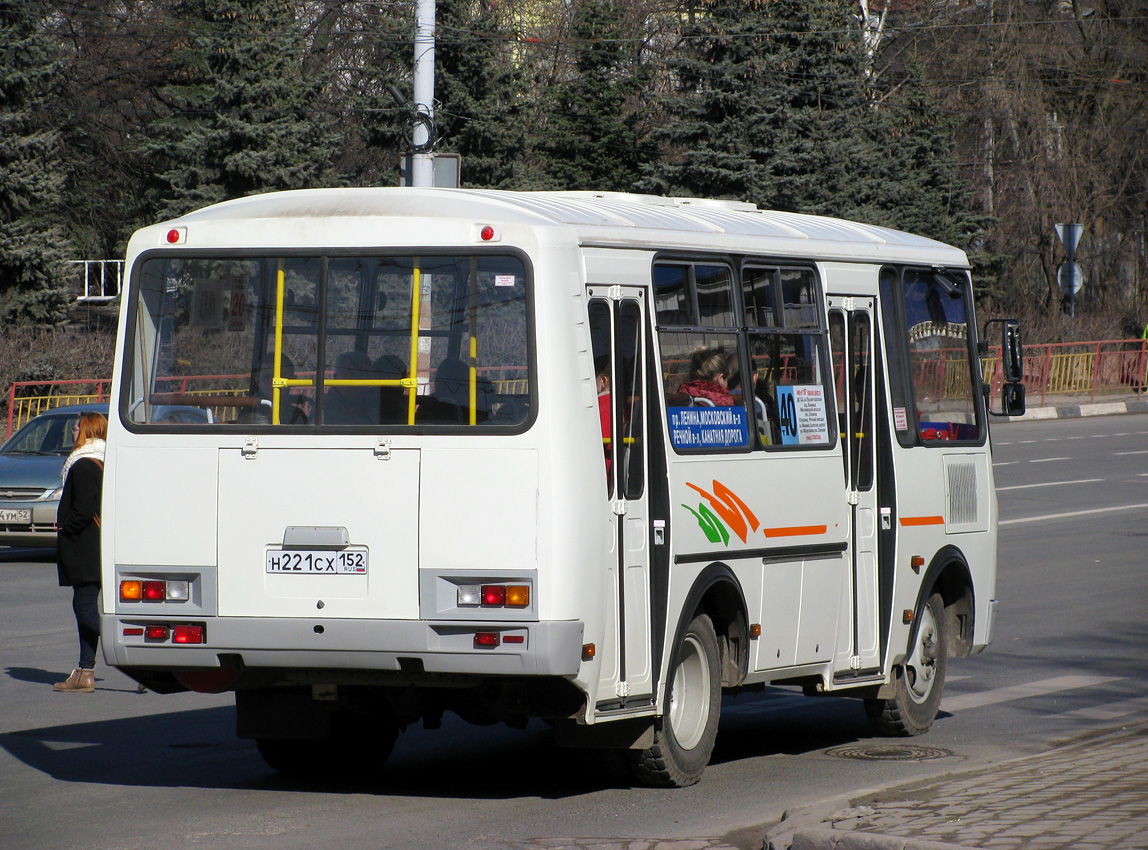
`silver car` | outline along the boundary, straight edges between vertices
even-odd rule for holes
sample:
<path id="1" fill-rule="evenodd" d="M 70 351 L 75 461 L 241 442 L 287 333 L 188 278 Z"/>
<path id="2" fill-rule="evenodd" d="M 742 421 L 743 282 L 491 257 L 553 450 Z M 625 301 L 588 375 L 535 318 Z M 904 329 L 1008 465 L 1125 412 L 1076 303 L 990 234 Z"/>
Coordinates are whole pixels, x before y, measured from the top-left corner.
<path id="1" fill-rule="evenodd" d="M 21 428 L 0 448 L 0 544 L 37 547 L 56 546 L 55 519 L 62 487 L 61 474 L 63 465 L 73 446 L 73 427 L 81 413 L 92 411 L 108 415 L 108 404 L 93 403 L 53 409 L 32 419 Z"/>
<path id="2" fill-rule="evenodd" d="M 73 427 L 81 413 L 92 411 L 108 416 L 108 403 L 90 403 L 52 409 L 30 420 L 0 448 L 0 545 L 31 547 L 54 547 L 56 543 L 55 519 L 62 489 L 61 475 L 63 464 L 73 448 Z M 157 406 L 153 411 L 154 422 L 207 422 L 211 416 L 203 409 L 183 406 Z"/>

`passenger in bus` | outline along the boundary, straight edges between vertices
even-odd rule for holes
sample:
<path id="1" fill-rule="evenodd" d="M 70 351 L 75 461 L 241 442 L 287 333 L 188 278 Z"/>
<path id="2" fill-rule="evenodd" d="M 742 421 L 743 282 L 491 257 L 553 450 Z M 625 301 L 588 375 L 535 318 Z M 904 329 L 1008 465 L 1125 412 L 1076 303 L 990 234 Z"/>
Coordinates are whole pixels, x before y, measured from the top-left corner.
<path id="1" fill-rule="evenodd" d="M 772 378 L 767 369 L 762 376 L 751 357 L 751 368 L 749 372 L 751 384 L 750 390 L 755 416 L 759 439 L 763 447 L 779 443 L 779 420 Z M 731 383 L 731 389 L 737 386 L 739 377 L 736 373 Z"/>
<path id="2" fill-rule="evenodd" d="M 379 409 L 379 421 L 383 424 L 406 424 L 408 420 L 408 398 L 406 389 L 399 386 L 385 386 L 380 388 Z M 393 380 L 409 377 L 407 365 L 399 356 L 391 354 L 383 354 L 374 363 L 375 372 L 380 379 Z"/>
<path id="3" fill-rule="evenodd" d="M 730 367 L 729 360 L 722 348 L 700 348 L 691 355 L 690 380 L 680 386 L 678 391 L 690 397 L 695 405 L 716 406 L 736 406 L 736 402 L 729 390 Z"/>
<path id="4" fill-rule="evenodd" d="M 604 451 L 606 472 L 609 476 L 611 462 L 612 409 L 610 379 L 610 362 L 608 357 L 602 356 L 595 359 L 596 384 Z"/>
<path id="5" fill-rule="evenodd" d="M 470 424 L 470 380 L 468 367 L 459 359 L 447 359 L 440 364 L 435 374 L 433 390 L 418 406 L 416 421 L 422 423 L 455 424 Z M 488 382 L 483 379 L 477 379 L 476 386 L 475 424 L 483 423 L 488 419 L 491 403 L 492 392 Z"/>
<path id="6" fill-rule="evenodd" d="M 346 386 L 334 385 L 327 388 L 324 403 L 323 418 L 324 424 L 379 424 L 379 388 L 367 386 Z M 339 354 L 335 359 L 333 380 L 370 380 L 378 377 L 370 357 L 364 351 L 354 350 Z"/>
<path id="7" fill-rule="evenodd" d="M 259 424 L 268 424 L 272 423 L 274 366 L 272 354 L 264 361 L 255 375 L 256 392 L 255 405 L 250 421 Z M 299 395 L 290 395 L 287 388 L 281 388 L 279 424 L 306 424 L 308 420 L 305 408 L 307 400 Z M 294 379 L 296 375 L 293 362 L 287 355 L 282 355 L 280 373 L 281 379 Z"/>

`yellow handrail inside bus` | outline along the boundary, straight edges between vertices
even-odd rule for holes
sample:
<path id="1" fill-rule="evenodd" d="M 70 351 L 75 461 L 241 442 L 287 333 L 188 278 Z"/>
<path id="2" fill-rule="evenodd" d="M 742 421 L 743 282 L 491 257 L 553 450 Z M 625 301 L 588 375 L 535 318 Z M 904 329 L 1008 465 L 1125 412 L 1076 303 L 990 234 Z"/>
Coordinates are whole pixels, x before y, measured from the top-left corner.
<path id="1" fill-rule="evenodd" d="M 409 376 L 413 379 L 413 383 L 410 387 L 408 405 L 408 424 L 413 425 L 415 421 L 418 363 L 418 334 L 420 318 L 421 284 L 420 258 L 413 259 L 411 336 Z"/>
<path id="2" fill-rule="evenodd" d="M 276 308 L 272 388 L 272 424 L 279 425 L 281 374 L 281 362 L 284 302 L 285 298 L 285 273 L 284 262 L 282 258 L 278 261 L 277 276 Z"/>
<path id="3" fill-rule="evenodd" d="M 469 411 L 468 421 L 471 426 L 477 424 L 477 275 L 477 257 L 471 257 L 470 263 L 469 288 L 469 318 L 470 330 L 468 367 Z"/>

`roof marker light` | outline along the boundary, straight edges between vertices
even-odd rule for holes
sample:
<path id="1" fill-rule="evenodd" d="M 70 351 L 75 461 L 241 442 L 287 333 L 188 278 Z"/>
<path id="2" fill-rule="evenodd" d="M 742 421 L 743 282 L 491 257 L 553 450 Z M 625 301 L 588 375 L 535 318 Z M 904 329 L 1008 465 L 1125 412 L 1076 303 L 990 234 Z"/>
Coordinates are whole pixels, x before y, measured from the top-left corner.
<path id="1" fill-rule="evenodd" d="M 168 244 L 185 244 L 187 233 L 186 227 L 170 228 L 165 235 L 165 242 Z"/>
<path id="2" fill-rule="evenodd" d="M 484 241 L 490 241 L 494 239 L 496 235 L 495 229 L 490 225 L 484 225 L 480 232 L 480 238 Z"/>

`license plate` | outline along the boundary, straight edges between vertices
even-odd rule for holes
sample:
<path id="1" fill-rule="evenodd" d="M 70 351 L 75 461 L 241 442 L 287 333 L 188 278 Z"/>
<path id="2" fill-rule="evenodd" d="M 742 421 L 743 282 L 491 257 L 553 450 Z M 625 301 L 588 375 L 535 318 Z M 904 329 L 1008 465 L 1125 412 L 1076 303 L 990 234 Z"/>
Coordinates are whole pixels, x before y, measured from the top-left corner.
<path id="1" fill-rule="evenodd" d="M 366 575 L 368 571 L 368 552 L 364 550 L 343 550 L 339 551 L 295 549 L 291 550 L 267 550 L 266 555 L 266 572 L 277 574 L 339 575 Z"/>
<path id="2" fill-rule="evenodd" d="M 9 524 L 31 524 L 31 509 L 0 509 L 0 523 Z"/>

